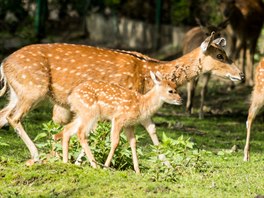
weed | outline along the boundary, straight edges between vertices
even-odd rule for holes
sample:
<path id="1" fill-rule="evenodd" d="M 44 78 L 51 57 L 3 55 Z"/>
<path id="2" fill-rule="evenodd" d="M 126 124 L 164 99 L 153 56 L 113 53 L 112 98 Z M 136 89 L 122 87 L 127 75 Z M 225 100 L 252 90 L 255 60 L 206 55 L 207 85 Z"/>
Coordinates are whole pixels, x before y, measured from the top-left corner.
<path id="1" fill-rule="evenodd" d="M 189 138 L 185 138 L 181 135 L 177 140 L 167 137 L 164 132 L 162 138 L 162 143 L 158 146 L 152 146 L 152 151 L 149 160 L 151 166 L 148 171 L 149 176 L 155 181 L 164 181 L 175 182 L 178 180 L 179 176 L 183 174 L 188 171 L 189 172 L 193 170 L 195 171 L 202 172 L 206 171 L 208 165 L 203 158 L 203 156 L 211 154 L 211 152 L 200 150 L 196 147 L 195 143 L 191 142 Z M 157 157 L 157 153 L 160 154 L 165 154 L 166 158 L 170 165 L 165 166 L 163 161 L 162 161 Z"/>

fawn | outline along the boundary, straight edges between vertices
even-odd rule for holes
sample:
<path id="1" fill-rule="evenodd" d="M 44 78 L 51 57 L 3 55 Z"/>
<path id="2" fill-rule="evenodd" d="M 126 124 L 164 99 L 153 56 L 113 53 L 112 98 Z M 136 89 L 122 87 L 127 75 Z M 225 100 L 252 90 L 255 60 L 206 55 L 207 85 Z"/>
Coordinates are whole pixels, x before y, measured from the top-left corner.
<path id="1" fill-rule="evenodd" d="M 64 114 L 70 114 L 67 98 L 73 89 L 84 81 L 95 79 L 110 82 L 141 93 L 145 93 L 153 87 L 149 72 L 154 72 L 158 71 L 163 75 L 165 79 L 173 82 L 180 86 L 203 73 L 211 72 L 212 74 L 235 81 L 243 80 L 244 76 L 234 63 L 227 56 L 223 48 L 227 44 L 224 38 L 214 39 L 214 31 L 210 36 L 205 39 L 198 48 L 187 54 L 175 60 L 164 62 L 151 58 L 136 52 L 106 49 L 82 45 L 64 44 L 38 44 L 26 46 L 16 51 L 5 59 L 2 63 L 1 70 L 1 78 L 4 85 L 0 92 L 2 97 L 8 87 L 10 91 L 9 102 L 7 106 L 0 111 L 0 128 L 8 123 L 12 126 L 25 143 L 29 150 L 31 155 L 31 160 L 27 161 L 29 165 L 39 160 L 38 150 L 24 129 L 21 122 L 23 117 L 40 101 L 48 97 L 57 105 L 56 109 L 63 110 Z M 148 132 L 154 145 L 158 145 L 159 141 L 156 133 L 155 126 L 149 118 L 141 122 Z M 63 117 L 71 117 L 69 116 L 60 116 Z"/>
<path id="2" fill-rule="evenodd" d="M 263 106 L 264 104 L 264 59 L 262 59 L 259 63 L 259 64 L 256 68 L 255 83 L 251 98 L 251 104 L 248 112 L 247 125 L 247 133 L 246 144 L 244 150 L 244 161 L 249 161 L 250 137 L 251 127 L 254 120 L 257 114 Z"/>
<path id="3" fill-rule="evenodd" d="M 55 135 L 53 139 L 57 140 L 63 137 L 63 162 L 68 162 L 68 144 L 70 136 L 76 133 L 85 152 L 92 166 L 96 167 L 95 160 L 87 143 L 86 134 L 90 132 L 96 122 L 100 119 L 104 119 L 111 120 L 112 125 L 111 132 L 111 149 L 104 166 L 109 167 L 115 151 L 118 145 L 120 133 L 123 127 L 127 128 L 126 134 L 131 147 L 135 173 L 140 173 L 136 151 L 136 141 L 134 133 L 134 125 L 143 120 L 147 119 L 157 111 L 161 107 L 164 102 L 171 104 L 178 105 L 182 104 L 181 98 L 177 92 L 176 85 L 170 81 L 162 79 L 162 76 L 158 71 L 155 75 L 152 71 L 150 74 L 155 86 L 144 95 L 134 91 L 126 89 L 117 85 L 111 84 L 101 81 L 87 81 L 77 86 L 68 97 L 68 101 L 71 111 L 75 113 L 75 117 L 72 122 L 65 126 L 65 129 L 60 133 Z"/>

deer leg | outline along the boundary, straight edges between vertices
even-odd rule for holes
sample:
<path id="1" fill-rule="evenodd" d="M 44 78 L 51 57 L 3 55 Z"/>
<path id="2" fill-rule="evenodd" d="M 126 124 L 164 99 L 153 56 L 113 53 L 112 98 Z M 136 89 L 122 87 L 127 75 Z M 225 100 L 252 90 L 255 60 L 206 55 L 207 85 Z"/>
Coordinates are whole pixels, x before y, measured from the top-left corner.
<path id="1" fill-rule="evenodd" d="M 207 87 L 209 80 L 211 76 L 211 74 L 209 73 L 205 74 L 203 76 L 202 86 L 201 93 L 200 104 L 199 119 L 203 119 L 204 117 L 203 107 L 204 107 L 205 96 L 207 92 Z"/>
<path id="2" fill-rule="evenodd" d="M 90 163 L 92 167 L 97 168 L 95 159 L 87 142 L 87 138 L 86 138 L 89 134 L 91 130 L 93 127 L 94 123 L 96 123 L 97 119 L 95 118 L 92 119 L 94 120 L 83 121 L 86 123 L 88 123 L 88 126 L 81 126 L 79 131 L 78 133 L 78 137 L 81 145 L 84 151 L 87 156 Z"/>
<path id="3" fill-rule="evenodd" d="M 199 79 L 198 77 L 197 79 L 191 80 L 191 81 L 187 83 L 187 97 L 186 110 L 188 115 L 191 115 L 193 106 L 193 101 L 195 93 L 195 88 L 196 90 L 197 83 Z"/>
<path id="4" fill-rule="evenodd" d="M 140 172 L 139 166 L 138 159 L 136 151 L 136 139 L 134 131 L 134 126 L 132 127 L 126 127 L 125 129 L 126 135 L 130 145 L 132 153 L 132 157 L 133 161 L 134 169 L 137 174 L 141 173 Z"/>
<path id="5" fill-rule="evenodd" d="M 54 139 L 56 140 L 60 138 L 62 135 L 62 139 L 63 157 L 63 162 L 66 163 L 68 162 L 68 157 L 69 143 L 70 137 L 78 132 L 80 127 L 81 123 L 80 119 L 76 118 L 73 121 L 64 127 L 63 131 L 58 134 L 56 134 Z"/>
<path id="6" fill-rule="evenodd" d="M 11 126 L 14 128 L 17 133 L 21 138 L 26 145 L 29 150 L 31 154 L 31 160 L 27 161 L 27 165 L 32 165 L 34 162 L 39 161 L 39 156 L 38 151 L 35 145 L 29 137 L 22 125 L 21 122 L 22 117 L 28 112 L 33 105 L 33 102 L 31 101 L 26 101 L 24 100 L 22 104 L 19 100 L 16 106 L 14 108 L 6 118 Z"/>
<path id="7" fill-rule="evenodd" d="M 18 100 L 13 90 L 12 92 L 11 90 L 10 95 L 9 102 L 7 106 L 3 108 L 0 112 L 0 128 L 1 128 L 7 124 L 8 124 L 7 117 L 15 107 L 18 101 Z"/>
<path id="8" fill-rule="evenodd" d="M 237 37 L 235 35 L 231 35 L 231 43 L 230 47 L 231 45 L 230 53 L 230 57 L 232 60 L 236 60 L 237 59 L 236 55 L 236 51 Z"/>
<path id="9" fill-rule="evenodd" d="M 250 157 L 249 155 L 250 147 L 250 139 L 251 127 L 254 120 L 257 114 L 261 108 L 264 104 L 264 98 L 261 96 L 255 96 L 253 92 L 253 99 L 251 105 L 249 109 L 247 121 L 247 132 L 246 143 L 244 149 L 244 161 L 249 161 Z"/>
<path id="10" fill-rule="evenodd" d="M 247 66 L 248 80 L 248 84 L 252 86 L 254 83 L 254 56 L 256 49 L 258 37 L 252 40 L 250 44 L 251 44 L 249 49 L 247 53 Z"/>
<path id="11" fill-rule="evenodd" d="M 83 148 L 80 152 L 80 153 L 77 158 L 75 162 L 75 165 L 81 165 L 82 161 L 82 159 L 86 154 Z M 95 130 L 97 127 L 97 122 L 95 122 L 93 126 L 93 130 Z"/>
<path id="12" fill-rule="evenodd" d="M 156 132 L 156 128 L 154 123 L 152 122 L 151 118 L 149 118 L 142 121 L 141 122 L 141 123 L 148 132 L 154 145 L 156 146 L 160 144 L 160 143 L 157 136 Z M 159 159 L 164 162 L 164 163 L 166 166 L 170 166 L 170 164 L 166 159 L 165 155 L 163 154 L 159 154 Z"/>
<path id="13" fill-rule="evenodd" d="M 152 122 L 151 118 L 149 118 L 147 119 L 143 120 L 145 121 L 141 121 L 141 123 L 147 131 L 149 134 L 154 145 L 159 145 L 160 143 L 157 136 L 156 132 L 156 128 L 154 123 Z"/>
<path id="14" fill-rule="evenodd" d="M 106 161 L 104 165 L 106 166 L 104 167 L 109 167 L 112 159 L 114 155 L 114 153 L 118 145 L 120 137 L 121 127 L 120 123 L 115 120 L 112 120 L 111 135 L 111 148 Z"/>

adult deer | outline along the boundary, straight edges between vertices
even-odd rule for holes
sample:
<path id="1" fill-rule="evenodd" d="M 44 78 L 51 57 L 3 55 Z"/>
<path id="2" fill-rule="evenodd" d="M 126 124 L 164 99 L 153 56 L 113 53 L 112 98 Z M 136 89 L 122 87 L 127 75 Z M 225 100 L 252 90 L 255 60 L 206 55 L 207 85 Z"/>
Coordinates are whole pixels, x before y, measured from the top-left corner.
<path id="1" fill-rule="evenodd" d="M 249 161 L 250 138 L 251 128 L 253 122 L 257 114 L 264 104 L 264 59 L 262 59 L 259 64 L 256 68 L 255 83 L 251 98 L 251 104 L 248 112 L 247 125 L 247 133 L 246 144 L 244 150 L 244 161 Z"/>
<path id="2" fill-rule="evenodd" d="M 215 37 L 218 38 L 221 36 L 221 31 L 226 28 L 227 24 L 228 24 L 228 20 L 226 20 L 220 23 L 216 26 L 211 25 L 207 24 L 202 24 L 200 20 L 196 18 L 196 20 L 199 25 L 199 26 L 193 28 L 188 31 L 185 35 L 183 45 L 183 54 L 186 54 L 190 52 L 194 49 L 198 47 L 209 34 L 213 31 L 214 31 L 216 35 Z M 207 89 L 207 85 L 211 75 L 210 73 L 206 73 L 204 74 L 198 78 L 194 79 L 187 83 L 187 97 L 186 110 L 189 116 L 192 113 L 193 101 L 197 84 L 200 78 L 202 79 L 202 88 L 200 94 L 201 95 L 200 102 L 200 106 L 199 117 L 201 120 L 204 116 L 203 109 L 206 92 Z"/>
<path id="3" fill-rule="evenodd" d="M 246 83 L 252 86 L 254 77 L 254 68 L 253 70 L 254 62 L 254 56 L 256 49 L 257 43 L 262 27 L 264 19 L 264 5 L 262 0 L 221 0 L 220 7 L 225 17 L 229 19 L 232 31 L 231 34 L 232 39 L 231 50 L 232 53 L 231 56 L 232 59 L 238 59 L 241 51 L 243 53 L 242 58 L 242 65 L 243 71 L 246 76 Z"/>
<path id="4" fill-rule="evenodd" d="M 136 173 L 140 173 L 136 151 L 136 139 L 134 133 L 134 125 L 139 122 L 149 118 L 152 115 L 161 107 L 164 102 L 171 104 L 179 105 L 183 102 L 177 92 L 176 85 L 170 81 L 161 79 L 162 77 L 160 73 L 155 74 L 151 72 L 151 77 L 154 83 L 154 87 L 144 95 L 139 94 L 138 92 L 115 85 L 100 81 L 96 81 L 92 80 L 82 83 L 76 87 L 68 97 L 68 102 L 73 113 L 75 113 L 75 117 L 72 122 L 65 126 L 64 130 L 60 133 L 55 135 L 54 139 L 57 140 L 63 137 L 63 161 L 68 162 L 68 147 L 70 136 L 77 133 L 81 144 L 92 166 L 96 167 L 95 159 L 87 143 L 86 134 L 89 133 L 99 119 L 104 119 L 111 120 L 112 124 L 111 133 L 111 149 L 105 163 L 105 167 L 109 167 L 115 151 L 119 143 L 119 138 L 122 128 L 125 127 L 127 138 L 131 146 L 134 169 Z"/>
<path id="5" fill-rule="evenodd" d="M 22 48 L 12 54 L 3 61 L 1 70 L 4 86 L 1 91 L 1 95 L 6 91 L 8 86 L 10 90 L 10 101 L 8 105 L 0 111 L 0 128 L 8 122 L 15 130 L 23 140 L 30 151 L 32 159 L 27 164 L 31 164 L 39 159 L 38 151 L 36 147 L 29 137 L 21 124 L 21 120 L 33 106 L 48 96 L 61 108 L 69 109 L 67 98 L 74 87 L 87 80 L 92 79 L 98 79 L 109 82 L 118 84 L 123 87 L 135 90 L 141 93 L 146 93 L 153 85 L 150 79 L 149 71 L 159 71 L 166 79 L 174 82 L 179 86 L 196 77 L 202 73 L 211 72 L 216 75 L 233 80 L 233 81 L 242 80 L 244 76 L 232 61 L 227 57 L 223 47 L 226 43 L 225 38 L 219 38 L 214 40 L 214 32 L 211 36 L 205 39 L 200 46 L 191 52 L 175 60 L 167 62 L 162 62 L 134 52 L 123 51 L 104 49 L 82 45 L 62 44 L 44 44 L 30 45 Z M 155 145 L 159 144 L 154 125 L 150 118 L 141 123 L 146 129 Z"/>

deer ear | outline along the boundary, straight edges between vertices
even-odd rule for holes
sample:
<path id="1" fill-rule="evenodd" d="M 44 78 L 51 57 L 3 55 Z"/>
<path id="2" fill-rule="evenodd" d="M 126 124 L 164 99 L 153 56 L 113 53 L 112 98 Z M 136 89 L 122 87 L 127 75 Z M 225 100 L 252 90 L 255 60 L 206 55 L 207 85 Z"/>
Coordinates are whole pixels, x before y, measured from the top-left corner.
<path id="1" fill-rule="evenodd" d="M 210 46 L 214 39 L 215 32 L 213 31 L 210 36 L 206 38 L 203 42 L 200 47 L 201 47 L 203 53 L 205 53 L 207 50 L 209 46 Z"/>
<path id="2" fill-rule="evenodd" d="M 150 70 L 150 75 L 154 83 L 155 84 L 159 85 L 161 80 L 160 78 L 159 80 L 159 76 L 157 76 L 151 71 Z M 157 75 L 161 75 L 159 72 L 156 72 L 160 74 Z"/>
<path id="3" fill-rule="evenodd" d="M 163 77 L 162 75 L 158 70 L 155 75 L 156 75 L 156 79 L 159 79 L 157 80 L 162 81 Z"/>
<path id="4" fill-rule="evenodd" d="M 216 44 L 222 47 L 225 47 L 226 45 L 226 39 L 224 38 L 217 38 L 219 39 L 215 39 L 214 42 Z"/>

